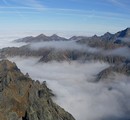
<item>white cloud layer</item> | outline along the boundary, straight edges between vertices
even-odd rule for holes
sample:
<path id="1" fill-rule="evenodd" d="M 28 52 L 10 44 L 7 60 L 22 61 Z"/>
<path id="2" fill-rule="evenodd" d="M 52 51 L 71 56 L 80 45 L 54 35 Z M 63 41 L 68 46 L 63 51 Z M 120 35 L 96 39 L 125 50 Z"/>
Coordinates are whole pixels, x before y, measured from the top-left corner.
<path id="1" fill-rule="evenodd" d="M 76 43 L 76 41 L 48 41 L 50 42 L 45 42 L 31 43 L 30 45 L 30 49 L 35 50 L 41 49 L 44 48 L 54 48 L 58 50 L 79 50 L 91 52 L 97 52 L 101 51 L 101 49 L 93 48 L 86 45 Z"/>
<path id="2" fill-rule="evenodd" d="M 117 48 L 112 50 L 108 50 L 104 52 L 103 50 L 103 53 L 105 55 L 113 55 L 120 56 L 128 58 L 130 58 L 130 48 L 126 47 L 120 47 L 122 48 Z"/>
<path id="3" fill-rule="evenodd" d="M 12 41 L 19 38 L 20 34 L 22 36 L 26 35 L 22 33 L 15 33 L 11 34 L 11 32 L 9 33 L 5 32 L 7 33 L 1 32 L 0 35 L 0 49 L 6 47 L 19 47 L 23 45 L 25 45 L 25 43 L 13 43 Z"/>
<path id="4" fill-rule="evenodd" d="M 96 74 L 105 68 L 109 66 L 108 64 L 97 62 L 90 62 L 83 64 L 75 62 L 73 62 L 70 64 L 66 62 L 58 63 L 57 62 L 43 63 L 37 64 L 37 59 L 31 58 L 20 58 L 16 57 L 18 58 L 10 58 L 10 60 L 15 61 L 20 69 L 24 73 L 28 72 L 33 79 L 43 81 L 47 81 L 47 84 L 49 88 L 51 88 L 56 95 L 57 97 L 52 99 L 57 103 L 68 111 L 78 120 L 116 120 L 130 118 L 129 114 L 130 110 L 130 104 L 129 100 L 130 96 L 129 92 L 130 90 L 130 77 L 125 77 L 127 76 L 117 74 L 110 77 L 106 80 L 98 82 L 99 83 L 87 82 L 94 79 Z M 108 89 L 113 88 L 110 90 Z"/>

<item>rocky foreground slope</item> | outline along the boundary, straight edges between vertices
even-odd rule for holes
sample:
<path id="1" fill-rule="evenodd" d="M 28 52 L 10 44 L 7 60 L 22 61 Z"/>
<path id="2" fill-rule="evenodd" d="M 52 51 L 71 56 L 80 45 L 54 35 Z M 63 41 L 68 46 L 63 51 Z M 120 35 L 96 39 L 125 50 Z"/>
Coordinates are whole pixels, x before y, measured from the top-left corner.
<path id="1" fill-rule="evenodd" d="M 16 64 L 11 62 L 7 60 L 4 60 L 0 61 L 0 120 L 74 120 L 74 118 L 70 114 L 60 107 L 54 103 L 53 102 L 51 98 L 52 94 L 50 89 L 48 88 L 47 87 L 45 82 L 41 84 L 37 81 L 32 80 L 28 75 L 29 74 L 23 75 L 21 72 L 17 67 Z"/>

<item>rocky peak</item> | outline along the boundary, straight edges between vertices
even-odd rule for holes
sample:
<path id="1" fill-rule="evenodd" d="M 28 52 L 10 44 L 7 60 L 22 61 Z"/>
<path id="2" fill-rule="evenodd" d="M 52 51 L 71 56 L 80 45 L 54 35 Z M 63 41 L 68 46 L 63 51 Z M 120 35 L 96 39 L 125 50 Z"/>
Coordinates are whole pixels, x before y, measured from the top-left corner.
<path id="1" fill-rule="evenodd" d="M 107 32 L 102 36 L 106 37 L 110 37 L 114 34 L 109 33 L 111 32 Z"/>
<path id="2" fill-rule="evenodd" d="M 6 71 L 10 71 L 16 69 L 14 70 L 18 69 L 15 63 L 13 63 L 7 60 L 3 60 L 1 61 L 0 62 L 0 72 Z"/>
<path id="3" fill-rule="evenodd" d="M 126 29 L 121 31 L 117 33 L 116 34 L 117 37 L 125 38 L 130 37 L 130 28 L 126 28 Z"/>
<path id="4" fill-rule="evenodd" d="M 48 37 L 46 35 L 42 34 L 39 35 L 35 37 L 37 38 L 41 38 Z"/>
<path id="5" fill-rule="evenodd" d="M 125 37 L 130 37 L 130 28 L 127 28 L 125 31 Z"/>
<path id="6" fill-rule="evenodd" d="M 54 35 L 50 36 L 50 38 L 53 42 L 53 40 L 56 41 L 66 41 L 67 39 L 59 36 L 56 34 L 52 34 Z"/>
<path id="7" fill-rule="evenodd" d="M 53 36 L 49 36 L 52 37 L 60 37 L 56 34 L 51 35 Z"/>
<path id="8" fill-rule="evenodd" d="M 111 39 L 113 36 L 114 35 L 108 32 L 105 33 L 105 34 L 101 36 L 101 39 L 106 41 L 111 40 Z"/>
<path id="9" fill-rule="evenodd" d="M 92 36 L 92 38 L 99 38 L 97 37 L 99 36 L 96 35 Z"/>
<path id="10" fill-rule="evenodd" d="M 45 41 L 49 41 L 49 37 L 43 34 L 41 34 L 35 37 L 34 38 L 32 41 L 33 42 L 38 42 Z M 30 42 L 31 42 L 31 41 L 30 40 Z"/>
<path id="11" fill-rule="evenodd" d="M 68 39 L 70 40 L 75 40 L 76 41 L 85 39 L 89 38 L 86 36 L 72 36 L 72 37 Z"/>
<path id="12" fill-rule="evenodd" d="M 125 29 L 127 32 L 130 32 L 130 27 L 129 27 Z"/>
<path id="13" fill-rule="evenodd" d="M 42 85 L 39 81 L 35 81 L 30 78 L 26 75 L 23 75 L 19 69 L 17 68 L 16 64 L 11 62 L 7 60 L 4 60 L 0 61 L 0 119 L 3 120 L 74 120 L 74 118 L 70 114 L 60 107 L 54 103 L 53 102 L 51 98 L 52 94 L 53 95 L 50 89 L 46 86 L 46 82 L 43 82 Z"/>
<path id="14" fill-rule="evenodd" d="M 58 39 L 59 41 L 60 37 L 58 35 L 54 34 L 53 35 L 49 37 L 53 40 L 57 40 Z"/>

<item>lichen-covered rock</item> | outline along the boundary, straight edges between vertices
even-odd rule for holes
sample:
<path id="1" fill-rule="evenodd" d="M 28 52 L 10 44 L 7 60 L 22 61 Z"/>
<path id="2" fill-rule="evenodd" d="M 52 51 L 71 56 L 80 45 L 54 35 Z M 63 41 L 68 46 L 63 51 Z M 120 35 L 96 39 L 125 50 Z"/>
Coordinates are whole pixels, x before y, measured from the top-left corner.
<path id="1" fill-rule="evenodd" d="M 16 64 L 11 62 L 7 60 L 4 60 L 0 61 L 0 120 L 74 120 L 73 116 L 57 105 L 52 101 L 51 96 L 53 95 L 50 89 L 48 88 L 47 87 L 45 82 L 42 83 L 44 84 L 41 84 L 37 81 L 33 81 L 29 76 L 25 75 L 24 76 L 18 68 L 17 68 Z"/>

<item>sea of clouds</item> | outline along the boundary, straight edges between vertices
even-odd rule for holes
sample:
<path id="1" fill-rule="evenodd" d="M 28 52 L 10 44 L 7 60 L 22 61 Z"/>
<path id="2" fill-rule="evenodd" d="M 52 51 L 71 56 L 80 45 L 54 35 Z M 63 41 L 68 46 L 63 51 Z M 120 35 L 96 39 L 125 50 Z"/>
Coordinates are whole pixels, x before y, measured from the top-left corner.
<path id="1" fill-rule="evenodd" d="M 97 82 L 93 82 L 99 72 L 110 66 L 106 63 L 95 62 L 91 61 L 83 63 L 76 62 L 71 62 L 69 63 L 65 61 L 63 62 L 58 62 L 54 61 L 46 63 L 37 63 L 40 58 L 26 57 L 16 57 L 12 58 L 7 58 L 16 63 L 23 73 L 25 74 L 28 72 L 31 78 L 35 80 L 39 80 L 41 82 L 46 81 L 49 88 L 53 90 L 53 93 L 57 96 L 52 98 L 55 102 L 69 112 L 78 120 L 126 120 L 130 119 L 130 100 L 129 102 L 130 96 L 130 77 L 120 74 L 114 73 L 104 80 Z M 33 44 L 31 44 L 30 49 L 36 50 L 47 47 L 53 47 L 57 49 L 68 49 L 85 50 L 93 52 L 101 51 L 98 49 L 92 48 L 79 45 L 73 42 L 56 42 L 48 42 Z M 12 43 L 12 41 L 16 39 L 21 38 L 19 34 L 8 35 L 0 34 L 0 48 L 15 46 L 17 47 L 20 46 L 25 45 L 25 43 Z M 129 55 L 124 55 L 129 52 L 129 48 L 118 48 L 111 51 L 106 51 L 107 54 L 127 56 Z"/>
<path id="2" fill-rule="evenodd" d="M 56 103 L 72 114 L 76 119 L 77 120 L 127 120 L 130 116 L 129 114 L 130 110 L 130 100 L 129 102 L 130 94 L 129 95 L 130 88 L 130 77 L 116 73 L 112 75 L 107 79 L 99 82 L 90 82 L 95 79 L 97 74 L 104 69 L 108 67 L 109 67 L 109 65 L 105 63 L 95 62 L 87 62 L 83 64 L 82 63 L 74 62 L 69 63 L 67 62 L 60 62 L 60 63 L 53 61 L 54 62 L 44 63 L 37 63 L 37 58 L 24 58 L 16 57 L 14 58 L 9 58 L 10 60 L 15 62 L 24 74 L 28 72 L 31 78 L 35 80 L 39 80 L 41 82 L 46 81 L 49 88 L 53 90 L 53 93 L 57 96 L 52 99 L 56 102 Z"/>

